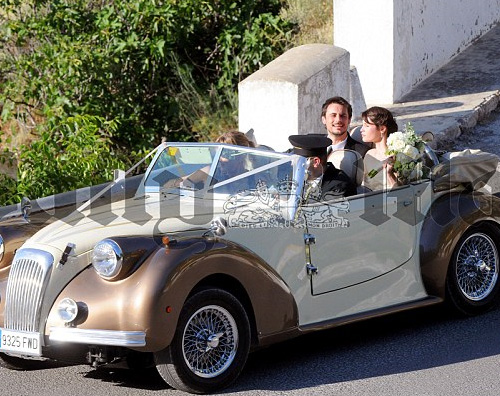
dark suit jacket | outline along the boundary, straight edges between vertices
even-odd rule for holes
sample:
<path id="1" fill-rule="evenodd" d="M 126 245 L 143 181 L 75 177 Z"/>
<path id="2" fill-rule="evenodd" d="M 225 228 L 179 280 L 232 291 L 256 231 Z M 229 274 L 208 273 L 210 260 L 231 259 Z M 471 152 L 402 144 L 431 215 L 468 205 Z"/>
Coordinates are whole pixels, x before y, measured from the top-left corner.
<path id="1" fill-rule="evenodd" d="M 363 143 L 359 142 L 354 139 L 349 135 L 348 135 L 346 143 L 344 148 L 358 152 L 362 157 L 364 157 L 366 153 L 370 148 L 371 147 L 369 147 Z"/>
<path id="2" fill-rule="evenodd" d="M 324 200 L 354 195 L 358 192 L 356 186 L 350 179 L 343 171 L 338 169 L 332 164 L 328 161 L 323 177 L 321 187 L 321 199 Z"/>

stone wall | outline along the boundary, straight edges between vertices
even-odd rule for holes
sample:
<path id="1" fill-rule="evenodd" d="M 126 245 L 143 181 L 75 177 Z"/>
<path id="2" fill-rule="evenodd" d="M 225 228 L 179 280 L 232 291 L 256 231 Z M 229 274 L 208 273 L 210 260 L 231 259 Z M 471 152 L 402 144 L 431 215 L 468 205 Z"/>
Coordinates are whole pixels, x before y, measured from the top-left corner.
<path id="1" fill-rule="evenodd" d="M 420 82 L 436 71 L 500 21 L 500 0 L 333 0 L 334 4 L 334 44 L 347 50 L 350 54 L 351 63 L 357 69 L 365 100 L 369 105 L 394 103 L 404 98 L 407 93 Z"/>
<path id="2" fill-rule="evenodd" d="M 252 130 L 257 143 L 268 145 L 278 151 L 283 151 L 289 148 L 288 136 L 293 134 L 322 133 L 326 131 L 321 121 L 321 105 L 328 97 L 338 95 L 350 98 L 350 64 L 348 52 L 335 46 L 323 44 L 311 44 L 301 46 L 291 49 L 244 80 L 239 83 L 239 130 L 245 132 Z"/>

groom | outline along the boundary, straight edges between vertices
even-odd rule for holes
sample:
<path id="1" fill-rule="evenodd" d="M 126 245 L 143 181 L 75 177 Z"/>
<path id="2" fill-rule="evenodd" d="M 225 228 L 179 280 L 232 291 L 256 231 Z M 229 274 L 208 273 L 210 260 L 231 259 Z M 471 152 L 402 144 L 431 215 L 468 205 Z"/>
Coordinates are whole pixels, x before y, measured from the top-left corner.
<path id="1" fill-rule="evenodd" d="M 327 130 L 328 136 L 332 143 L 328 149 L 328 152 L 341 149 L 348 149 L 358 152 L 363 158 L 370 147 L 353 139 L 348 132 L 348 130 L 352 116 L 352 107 L 348 101 L 337 95 L 326 100 L 322 107 L 322 112 L 321 119 Z"/>

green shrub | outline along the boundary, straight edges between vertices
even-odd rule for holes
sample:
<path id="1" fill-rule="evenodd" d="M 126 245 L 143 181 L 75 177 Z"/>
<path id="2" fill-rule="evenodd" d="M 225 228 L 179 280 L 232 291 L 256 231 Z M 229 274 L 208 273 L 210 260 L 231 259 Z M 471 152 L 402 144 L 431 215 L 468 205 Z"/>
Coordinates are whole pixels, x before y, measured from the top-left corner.
<path id="1" fill-rule="evenodd" d="M 194 140 L 204 131 L 193 133 L 189 112 L 202 113 L 210 102 L 209 92 L 216 91 L 220 108 L 235 105 L 224 94 L 229 90 L 235 91 L 239 81 L 278 55 L 286 48 L 292 26 L 279 17 L 280 0 L 168 0 L 162 1 L 140 0 L 112 0 L 97 2 L 90 0 L 44 0 L 33 2 L 32 7 L 19 7 L 19 1 L 6 0 L 7 10 L 12 18 L 2 25 L 3 52 L 11 55 L 0 60 L 0 75 L 6 75 L 0 90 L 0 103 L 4 104 L 2 113 L 4 121 L 13 116 L 22 117 L 23 112 L 39 113 L 42 117 L 65 117 L 76 114 L 97 114 L 106 119 L 117 119 L 120 123 L 114 138 L 122 146 L 137 149 L 146 149 L 166 135 L 169 140 Z M 182 79 L 194 81 L 191 87 L 192 101 L 186 104 Z"/>
<path id="2" fill-rule="evenodd" d="M 241 80 L 282 53 L 289 44 L 294 25 L 280 17 L 281 0 L 77 0 L 3 0 L 0 18 L 0 99 L 2 125 L 7 135 L 37 132 L 38 136 L 30 146 L 11 148 L 19 158 L 18 182 L 6 181 L 2 202 L 18 201 L 22 195 L 37 197 L 96 183 L 107 178 L 115 164 L 115 153 L 122 151 L 146 152 L 155 146 L 164 137 L 169 141 L 211 140 L 224 129 L 235 129 L 237 124 L 237 84 Z"/>
<path id="3" fill-rule="evenodd" d="M 26 146 L 20 147 L 18 153 L 18 169 L 17 180 L 11 179 L 3 174 L 1 182 L 3 187 L 0 201 L 1 205 L 20 202 L 22 197 L 37 198 L 105 182 L 112 180 L 112 170 L 127 167 L 134 158 L 124 160 L 124 156 L 112 150 L 111 137 L 117 126 L 116 122 L 108 122 L 99 117 L 91 116 L 76 116 L 68 118 L 62 122 L 47 125 L 48 128 L 41 131 L 39 139 Z"/>

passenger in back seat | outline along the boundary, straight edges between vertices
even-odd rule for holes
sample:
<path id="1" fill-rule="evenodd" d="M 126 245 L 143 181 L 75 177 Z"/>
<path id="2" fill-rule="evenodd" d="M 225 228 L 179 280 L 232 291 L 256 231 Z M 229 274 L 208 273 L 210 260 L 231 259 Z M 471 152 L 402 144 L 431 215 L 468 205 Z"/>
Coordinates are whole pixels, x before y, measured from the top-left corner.
<path id="1" fill-rule="evenodd" d="M 382 107 L 375 106 L 366 110 L 362 113 L 363 125 L 361 130 L 361 134 L 364 142 L 370 142 L 374 144 L 374 148 L 370 149 L 366 154 L 364 158 L 364 164 L 365 174 L 363 182 L 364 186 L 373 190 L 390 189 L 400 184 L 393 170 L 393 166 L 394 158 L 387 156 L 387 139 L 390 134 L 398 130 L 398 126 L 392 114 L 389 110 Z"/>
<path id="2" fill-rule="evenodd" d="M 363 157 L 370 148 L 366 145 L 353 139 L 348 132 L 352 116 L 352 107 L 347 100 L 337 95 L 326 100 L 322 107 L 321 119 L 326 128 L 328 133 L 328 137 L 332 142 L 331 146 L 329 147 L 328 152 L 340 149 L 346 149 L 356 151 Z"/>

